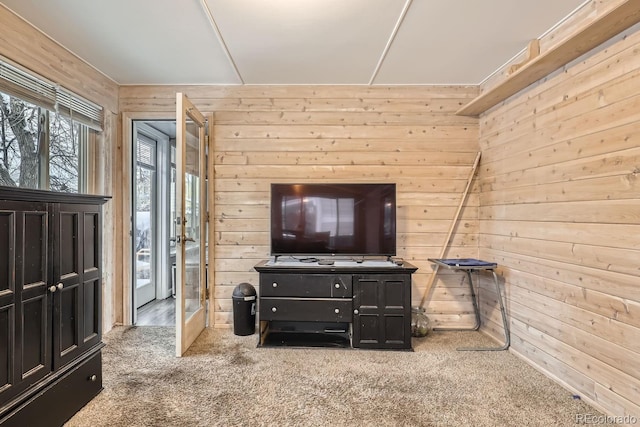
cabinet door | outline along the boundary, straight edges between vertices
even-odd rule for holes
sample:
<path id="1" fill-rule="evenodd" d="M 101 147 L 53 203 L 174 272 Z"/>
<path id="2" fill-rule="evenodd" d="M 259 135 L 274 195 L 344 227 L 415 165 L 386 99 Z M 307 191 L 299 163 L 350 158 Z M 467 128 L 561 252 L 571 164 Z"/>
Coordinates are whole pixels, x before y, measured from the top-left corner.
<path id="1" fill-rule="evenodd" d="M 50 332 L 51 304 L 47 280 L 50 273 L 48 264 L 51 254 L 49 247 L 49 216 L 46 203 L 32 202 L 13 202 L 1 201 L 0 206 L 0 407 L 18 394 L 51 372 L 51 353 Z"/>
<path id="2" fill-rule="evenodd" d="M 411 349 L 410 325 L 411 317 L 411 289 L 410 274 L 380 274 L 378 275 L 354 275 L 353 283 L 354 291 L 353 346 L 365 348 L 396 349 Z"/>
<path id="3" fill-rule="evenodd" d="M 100 226 L 100 207 L 94 205 L 72 204 L 61 204 L 55 206 L 53 225 L 54 229 L 53 280 L 58 289 L 55 293 L 54 304 L 53 329 L 54 370 L 79 356 L 92 346 L 100 342 L 101 337 L 100 288 L 101 275 L 100 262 L 101 255 Z"/>

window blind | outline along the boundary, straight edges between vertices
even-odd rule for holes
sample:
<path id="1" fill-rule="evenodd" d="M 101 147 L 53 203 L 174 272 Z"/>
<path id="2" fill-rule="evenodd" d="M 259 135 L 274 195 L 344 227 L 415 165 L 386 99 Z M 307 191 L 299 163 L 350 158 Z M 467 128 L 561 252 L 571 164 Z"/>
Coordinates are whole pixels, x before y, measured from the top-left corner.
<path id="1" fill-rule="evenodd" d="M 54 85 L 32 76 L 4 61 L 0 57 L 0 89 L 7 94 L 48 109 L 54 109 L 56 101 L 56 93 Z"/>
<path id="2" fill-rule="evenodd" d="M 44 108 L 55 111 L 96 131 L 103 131 L 104 112 L 102 107 L 77 95 L 70 91 L 35 74 L 24 70 L 12 64 L 4 58 L 0 56 L 0 91 L 27 101 Z"/>
<path id="3" fill-rule="evenodd" d="M 103 115 L 103 110 L 100 106 L 80 97 L 69 91 L 63 88 L 58 87 L 56 90 L 56 106 L 59 113 L 85 125 L 94 130 L 102 131 Z"/>
<path id="4" fill-rule="evenodd" d="M 155 141 L 148 141 L 143 138 L 138 138 L 136 142 L 137 142 L 137 162 L 142 165 L 150 167 L 155 167 L 156 160 L 155 149 Z"/>

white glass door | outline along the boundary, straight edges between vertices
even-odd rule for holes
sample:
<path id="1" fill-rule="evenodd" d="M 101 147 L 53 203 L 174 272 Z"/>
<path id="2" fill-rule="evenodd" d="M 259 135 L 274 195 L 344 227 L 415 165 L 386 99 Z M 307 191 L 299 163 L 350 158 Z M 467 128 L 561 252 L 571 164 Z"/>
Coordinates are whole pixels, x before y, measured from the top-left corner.
<path id="1" fill-rule="evenodd" d="M 134 214 L 133 219 L 134 241 L 134 254 L 133 265 L 135 274 L 134 279 L 134 292 L 135 310 L 156 298 L 157 266 L 156 262 L 157 258 L 157 209 L 157 169 L 156 142 L 136 132 L 134 143 L 135 162 L 134 173 Z"/>
<path id="2" fill-rule="evenodd" d="M 175 254 L 171 260 L 170 233 L 175 231 L 169 216 L 168 204 L 172 199 L 169 190 L 171 173 L 170 152 L 170 137 L 157 128 L 159 122 L 141 121 L 133 121 L 132 229 L 132 241 L 133 291 L 132 296 L 133 324 L 147 325 L 151 322 L 158 322 L 161 317 L 156 317 L 158 304 L 172 295 L 172 266 L 175 261 Z M 167 121 L 171 125 L 165 126 L 169 131 L 175 133 L 175 122 Z M 171 324 L 175 323 L 173 312 L 173 304 L 171 304 Z"/>
<path id="3" fill-rule="evenodd" d="M 188 99 L 183 93 L 177 93 L 176 148 L 177 154 L 176 205 L 174 222 L 176 233 L 176 356 L 181 357 L 206 326 L 206 307 L 205 303 L 207 234 L 206 221 L 206 153 L 205 118 Z"/>

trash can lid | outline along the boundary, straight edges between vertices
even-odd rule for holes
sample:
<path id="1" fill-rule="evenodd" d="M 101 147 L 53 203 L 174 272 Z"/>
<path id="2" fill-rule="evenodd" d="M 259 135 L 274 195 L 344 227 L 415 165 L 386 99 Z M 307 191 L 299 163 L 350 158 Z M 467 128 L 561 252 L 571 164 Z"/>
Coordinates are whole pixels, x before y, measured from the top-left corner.
<path id="1" fill-rule="evenodd" d="M 255 289 L 251 284 L 247 283 L 240 283 L 240 284 L 236 286 L 233 292 L 232 296 L 234 297 L 243 298 L 249 296 L 256 296 L 257 294 Z"/>

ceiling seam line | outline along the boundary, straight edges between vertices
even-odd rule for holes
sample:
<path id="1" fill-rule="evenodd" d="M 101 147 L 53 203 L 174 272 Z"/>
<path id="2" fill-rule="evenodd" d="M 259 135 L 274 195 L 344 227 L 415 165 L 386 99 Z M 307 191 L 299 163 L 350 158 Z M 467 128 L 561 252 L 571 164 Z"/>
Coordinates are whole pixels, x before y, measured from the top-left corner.
<path id="1" fill-rule="evenodd" d="M 206 0 L 201 0 L 200 2 L 216 35 L 223 48 L 223 50 L 241 84 L 244 86 L 245 82 L 226 44 L 218 26 L 213 16 L 213 15 L 206 2 Z"/>
<path id="2" fill-rule="evenodd" d="M 385 60 L 387 55 L 400 27 L 413 0 L 406 0 L 405 4 L 401 13 L 388 40 L 382 53 L 372 75 L 368 85 L 371 86 L 376 78 Z"/>

